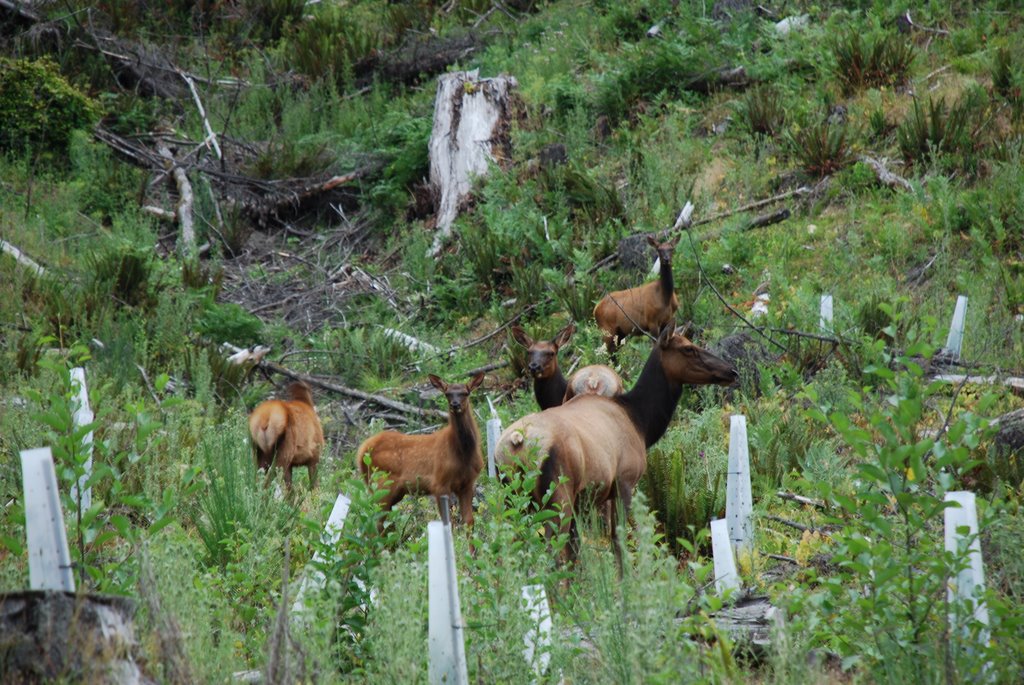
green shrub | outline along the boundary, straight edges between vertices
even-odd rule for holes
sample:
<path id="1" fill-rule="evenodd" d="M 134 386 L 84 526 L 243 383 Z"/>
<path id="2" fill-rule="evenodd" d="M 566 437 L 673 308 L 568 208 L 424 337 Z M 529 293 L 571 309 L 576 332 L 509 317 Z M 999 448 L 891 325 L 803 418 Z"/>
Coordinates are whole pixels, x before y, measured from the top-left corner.
<path id="1" fill-rule="evenodd" d="M 206 549 L 206 564 L 226 568 L 230 562 L 236 561 L 243 541 L 256 545 L 287 530 L 291 514 L 287 507 L 274 498 L 271 490 L 264 487 L 264 476 L 257 470 L 248 440 L 237 430 L 218 430 L 207 435 L 197 450 L 198 465 L 202 470 L 199 476 L 200 488 L 194 505 L 188 513 L 189 518 Z"/>
<path id="2" fill-rule="evenodd" d="M 694 545 L 698 531 L 705 529 L 724 507 L 728 453 L 722 426 L 722 414 L 716 408 L 699 414 L 682 415 L 679 422 L 685 429 L 671 431 L 649 451 L 648 468 L 640 484 L 671 548 L 678 552 L 680 538 Z"/>
<path id="3" fill-rule="evenodd" d="M 905 81 L 915 56 L 913 45 L 898 36 L 891 35 L 865 40 L 860 32 L 852 31 L 833 43 L 832 49 L 836 64 L 835 74 L 844 94 L 851 94 L 864 88 L 896 85 Z"/>
<path id="4" fill-rule="evenodd" d="M 215 343 L 229 342 L 240 347 L 248 347 L 262 342 L 263 323 L 260 319 L 238 305 L 230 302 L 222 303 L 208 302 L 202 314 L 196 323 L 198 331 L 207 338 Z"/>
<path id="5" fill-rule="evenodd" d="M 962 557 L 944 552 L 941 530 L 945 492 L 963 488 L 963 478 L 976 464 L 976 450 L 986 432 L 984 419 L 965 411 L 947 421 L 948 429 L 936 438 L 924 437 L 923 426 L 943 418 L 932 414 L 929 400 L 943 390 L 943 382 L 928 382 L 912 356 L 930 354 L 931 344 L 910 344 L 904 357 L 893 359 L 878 346 L 879 362 L 871 367 L 882 393 L 852 395 L 852 411 L 828 406 L 810 410 L 809 415 L 837 432 L 858 463 L 852 494 L 822 483 L 820 492 L 842 512 L 840 533 L 835 534 L 832 561 L 838 573 L 822 579 L 822 589 L 812 602 L 833 617 L 818 628 L 842 654 L 846 665 L 860 664 L 875 682 L 934 681 L 975 677 L 987 662 L 1007 674 L 1020 666 L 1003 657 L 999 639 L 967 649 L 962 646 L 978 639 L 980 624 L 967 620 L 963 632 L 948 625 L 947 577 L 963 566 Z M 996 632 L 1017 630 L 1001 618 L 992 622 Z M 978 404 L 977 410 L 984 414 L 994 396 Z M 819 395 L 810 387 L 806 396 L 815 403 Z M 1013 642 L 1012 631 L 1005 634 Z"/>
<path id="6" fill-rule="evenodd" d="M 0 130 L 0 151 L 23 153 L 65 155 L 71 140 L 74 130 L 90 127 L 100 116 L 100 106 L 76 89 L 60 74 L 58 66 L 47 58 L 36 61 L 16 60 L 0 57 L 0 121 L 4 122 Z"/>
<path id="7" fill-rule="evenodd" d="M 834 122 L 827 118 L 822 118 L 816 122 L 802 128 L 798 128 L 787 133 L 787 138 L 791 151 L 797 158 L 803 170 L 811 176 L 820 177 L 828 176 L 842 169 L 852 162 L 854 158 L 851 148 L 850 131 L 846 122 Z"/>
<path id="8" fill-rule="evenodd" d="M 947 107 L 944 97 L 937 100 L 930 96 L 925 106 L 915 97 L 913 111 L 899 127 L 897 132 L 900 151 L 905 161 L 915 163 L 936 159 L 938 155 L 945 154 L 957 156 L 950 162 L 957 168 L 975 169 L 977 161 L 973 153 L 980 147 L 979 136 L 986 122 L 985 111 L 988 105 L 988 96 L 982 88 L 973 88 L 951 107 Z"/>
<path id="9" fill-rule="evenodd" d="M 786 119 L 786 111 L 781 94 L 774 88 L 770 86 L 758 86 L 747 91 L 741 98 L 736 108 L 741 123 L 753 136 L 760 136 L 773 137 L 781 131 Z"/>

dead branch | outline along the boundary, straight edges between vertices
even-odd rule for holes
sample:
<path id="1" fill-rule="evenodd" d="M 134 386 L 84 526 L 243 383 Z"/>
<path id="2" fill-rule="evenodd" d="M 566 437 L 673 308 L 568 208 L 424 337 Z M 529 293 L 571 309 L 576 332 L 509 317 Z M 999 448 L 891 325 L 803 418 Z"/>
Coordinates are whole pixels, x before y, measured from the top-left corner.
<path id="1" fill-rule="evenodd" d="M 785 207 L 770 213 L 755 218 L 746 226 L 744 230 L 750 230 L 767 226 L 782 222 L 791 216 L 791 211 Z"/>
<path id="2" fill-rule="evenodd" d="M 281 596 L 274 626 L 268 639 L 266 672 L 264 682 L 270 685 L 281 685 L 292 681 L 289 675 L 288 652 L 288 636 L 289 632 L 288 619 L 288 590 L 290 559 L 290 537 L 285 535 L 284 546 Z"/>
<path id="3" fill-rule="evenodd" d="M 736 214 L 753 210 L 769 205 L 794 196 L 803 196 L 814 191 L 805 185 L 799 187 L 774 196 L 753 202 L 691 223 L 690 226 L 694 227 L 723 219 Z"/>
<path id="4" fill-rule="evenodd" d="M 782 491 L 777 491 L 776 496 L 782 499 L 796 502 L 801 504 L 815 507 L 819 509 L 825 510 L 829 507 L 822 501 L 800 496 L 793 493 Z"/>
<path id="5" fill-rule="evenodd" d="M 11 255 L 17 263 L 27 268 L 38 276 L 45 276 L 46 272 L 44 268 L 32 259 L 24 254 L 20 249 L 4 240 L 0 240 L 0 251 L 7 254 Z"/>
<path id="6" fill-rule="evenodd" d="M 436 409 L 422 409 L 402 402 L 319 379 L 309 375 L 297 372 L 270 361 L 264 360 L 258 364 L 260 368 L 297 380 L 301 380 L 316 387 L 366 401 L 424 419 L 441 418 L 447 419 L 447 413 Z"/>
<path id="7" fill-rule="evenodd" d="M 909 192 L 913 189 L 910 182 L 890 171 L 885 164 L 886 160 L 882 159 L 878 159 L 865 155 L 859 155 L 858 160 L 872 168 L 879 182 L 884 185 L 891 188 L 898 188 Z"/>
<path id="8" fill-rule="evenodd" d="M 33 24 L 41 22 L 41 17 L 33 12 L 21 3 L 10 0 L 0 0 L 0 8 L 14 15 L 16 19 L 29 24 Z"/>
<path id="9" fill-rule="evenodd" d="M 995 374 L 984 376 L 975 376 L 955 374 L 939 374 L 932 377 L 936 380 L 962 384 L 965 383 L 972 383 L 990 385 L 994 385 L 1001 384 L 1010 388 L 1016 392 L 1024 392 L 1024 378 L 1018 377 L 1000 377 Z"/>
<path id="10" fill-rule="evenodd" d="M 189 257 L 195 253 L 195 232 L 192 213 L 193 201 L 192 189 L 185 170 L 177 164 L 173 155 L 165 142 L 157 141 L 157 150 L 164 159 L 171 170 L 179 192 L 179 201 L 176 211 L 180 232 L 179 253 L 184 257 Z"/>
<path id="11" fill-rule="evenodd" d="M 195 85 L 194 80 L 189 76 L 180 71 L 178 73 L 188 86 L 207 134 L 207 138 L 204 142 L 212 146 L 218 160 L 224 159 L 215 134 L 209 121 Z"/>
<path id="12" fill-rule="evenodd" d="M 820 532 L 820 530 L 816 528 L 804 525 L 794 521 L 773 515 L 765 515 L 764 518 L 794 528 L 803 532 Z"/>
<path id="13" fill-rule="evenodd" d="M 177 216 L 173 211 L 167 210 L 157 206 L 151 205 L 145 205 L 140 208 L 142 212 L 149 214 L 162 221 L 165 221 L 173 223 L 177 221 Z"/>

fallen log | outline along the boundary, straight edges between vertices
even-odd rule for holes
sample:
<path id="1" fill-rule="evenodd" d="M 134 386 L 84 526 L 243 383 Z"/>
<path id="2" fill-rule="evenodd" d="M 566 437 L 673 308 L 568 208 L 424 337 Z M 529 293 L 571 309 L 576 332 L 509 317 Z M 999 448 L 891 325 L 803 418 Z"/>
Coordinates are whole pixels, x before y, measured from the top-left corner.
<path id="1" fill-rule="evenodd" d="M 18 264 L 27 268 L 38 276 L 43 276 L 47 273 L 44 268 L 32 259 L 24 254 L 20 249 L 4 240 L 0 240 L 0 251 L 12 256 Z"/>
<path id="2" fill-rule="evenodd" d="M 881 160 L 865 155 L 860 155 L 858 160 L 870 167 L 874 172 L 878 181 L 883 185 L 892 188 L 896 188 L 908 191 L 913 189 L 910 182 L 890 171 L 885 165 L 885 160 Z"/>
<path id="3" fill-rule="evenodd" d="M 259 367 L 278 374 L 286 376 L 295 380 L 300 380 L 316 387 L 366 401 L 407 414 L 412 415 L 425 419 L 447 419 L 448 413 L 435 409 L 423 409 L 395 400 L 319 379 L 309 375 L 297 372 L 270 361 L 264 360 L 259 363 Z"/>
<path id="4" fill-rule="evenodd" d="M 195 232 L 192 211 L 194 199 L 191 184 L 184 169 L 179 165 L 165 142 L 158 140 L 157 151 L 166 161 L 175 181 L 179 195 L 179 201 L 175 212 L 180 230 L 180 237 L 178 245 L 179 254 L 185 257 L 191 257 L 195 252 Z"/>

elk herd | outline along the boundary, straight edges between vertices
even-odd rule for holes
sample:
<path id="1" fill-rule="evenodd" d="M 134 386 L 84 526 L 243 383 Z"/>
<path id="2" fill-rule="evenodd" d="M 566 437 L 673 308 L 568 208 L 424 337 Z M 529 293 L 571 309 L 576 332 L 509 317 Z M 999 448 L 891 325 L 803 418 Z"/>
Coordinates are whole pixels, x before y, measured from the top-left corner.
<path id="1" fill-rule="evenodd" d="M 534 395 L 540 410 L 516 420 L 500 436 L 494 456 L 503 476 L 521 469 L 539 474 L 530 495 L 536 506 L 559 507 L 564 514 L 548 527 L 549 536 L 557 530 L 567 535 L 566 560 L 574 560 L 578 549 L 577 516 L 582 497 L 605 511 L 616 557 L 621 569 L 621 553 L 617 538 L 617 517 L 628 514 L 634 490 L 646 468 L 646 453 L 666 432 L 685 385 L 731 385 L 739 377 L 733 365 L 691 342 L 674 324 L 679 301 L 674 291 L 671 264 L 675 241 L 660 242 L 648 237 L 660 260 L 659 279 L 638 287 L 609 293 L 594 307 L 594 317 L 612 358 L 627 335 L 646 335 L 654 341 L 648 359 L 632 388 L 627 391 L 614 369 L 603 365 L 584 366 L 566 379 L 559 366 L 558 355 L 576 331 L 572 322 L 550 340 L 534 340 L 518 325 L 510 327 L 511 338 L 527 349 L 526 370 L 533 379 Z M 485 378 L 481 372 L 466 383 L 448 383 L 432 374 L 428 380 L 448 401 L 448 424 L 434 433 L 414 436 L 387 430 L 366 439 L 356 451 L 356 464 L 364 479 L 388 491 L 381 503 L 386 512 L 407 495 L 432 495 L 441 507 L 441 495 L 453 495 L 458 499 L 462 520 L 471 527 L 474 519 L 472 502 L 478 477 L 483 468 L 480 436 L 470 398 Z M 272 464 L 280 468 L 290 491 L 293 466 L 306 466 L 313 486 L 324 438 L 307 384 L 297 381 L 286 388 L 288 399 L 263 401 L 250 415 L 249 424 L 257 468 L 269 471 Z"/>

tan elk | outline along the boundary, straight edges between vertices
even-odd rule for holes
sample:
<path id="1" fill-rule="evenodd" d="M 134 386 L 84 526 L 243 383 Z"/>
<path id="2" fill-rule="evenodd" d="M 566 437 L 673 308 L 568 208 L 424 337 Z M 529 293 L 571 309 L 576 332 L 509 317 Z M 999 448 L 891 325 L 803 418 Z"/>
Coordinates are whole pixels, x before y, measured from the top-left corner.
<path id="1" fill-rule="evenodd" d="M 655 249 L 660 262 L 660 275 L 658 280 L 633 288 L 611 292 L 599 301 L 593 311 L 598 326 L 604 333 L 604 342 L 610 354 L 614 355 L 618 348 L 619 342 L 629 336 L 644 333 L 655 335 L 665 326 L 673 321 L 679 304 L 674 288 L 671 261 L 678 239 L 661 242 L 648 235 L 648 243 Z"/>
<path id="2" fill-rule="evenodd" d="M 441 495 L 454 494 L 458 499 L 462 518 L 468 526 L 472 526 L 474 517 L 472 503 L 475 485 L 483 466 L 479 432 L 471 407 L 470 394 L 484 381 L 484 373 L 479 373 L 467 384 L 456 383 L 448 384 L 436 375 L 429 375 L 430 383 L 445 395 L 449 410 L 449 424 L 436 432 L 426 435 L 408 435 L 393 431 L 384 431 L 365 440 L 357 450 L 357 465 L 368 484 L 376 471 L 389 491 L 381 504 L 387 512 L 406 495 L 433 495 L 441 511 Z"/>
<path id="3" fill-rule="evenodd" d="M 567 559 L 575 558 L 578 547 L 578 533 L 574 517 L 581 492 L 590 491 L 597 508 L 611 501 L 611 531 L 615 553 L 621 569 L 621 552 L 617 542 L 616 521 L 619 501 L 628 515 L 634 488 L 646 469 L 646 450 L 663 436 L 667 429 L 685 385 L 732 384 L 738 377 L 732 365 L 693 343 L 670 325 L 662 330 L 634 387 L 629 391 L 611 398 L 593 395 L 580 396 L 560 406 L 526 416 L 513 423 L 502 435 L 496 448 L 496 458 L 502 469 L 536 469 L 541 472 L 531 497 L 539 507 L 552 486 L 550 505 L 563 509 L 562 531 L 568 533 Z"/>
<path id="4" fill-rule="evenodd" d="M 324 440 L 321 424 L 313 404 L 310 388 L 305 382 L 297 381 L 288 385 L 285 391 L 286 400 L 268 400 L 258 405 L 249 415 L 249 428 L 258 469 L 266 470 L 268 484 L 272 475 L 271 467 L 276 465 L 284 471 L 284 479 L 289 492 L 292 487 L 292 469 L 296 466 L 303 466 L 307 468 L 311 488 L 316 486 L 318 464 Z"/>

